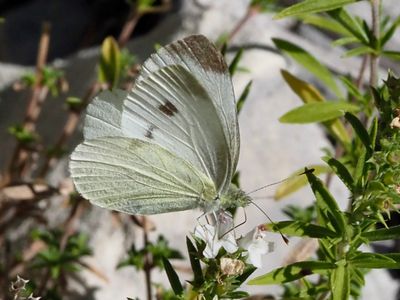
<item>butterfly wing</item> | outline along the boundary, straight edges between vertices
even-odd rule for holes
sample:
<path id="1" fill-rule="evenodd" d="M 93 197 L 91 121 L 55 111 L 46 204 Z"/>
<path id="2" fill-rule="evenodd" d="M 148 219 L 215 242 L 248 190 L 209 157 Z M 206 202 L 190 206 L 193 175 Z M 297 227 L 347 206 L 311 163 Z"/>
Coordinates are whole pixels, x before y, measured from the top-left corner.
<path id="1" fill-rule="evenodd" d="M 143 63 L 141 73 L 137 80 L 137 86 L 156 71 L 171 65 L 179 65 L 185 68 L 201 85 L 215 108 L 218 120 L 222 127 L 222 130 L 227 146 L 224 152 L 223 156 L 219 156 L 217 161 L 210 161 L 206 162 L 207 166 L 221 170 L 213 179 L 217 186 L 218 191 L 226 191 L 237 165 L 240 141 L 235 99 L 231 80 L 228 68 L 221 54 L 209 40 L 201 35 L 194 35 L 168 45 L 160 49 L 147 60 Z M 130 131 L 129 127 L 125 127 L 125 131 Z M 218 141 L 209 140 L 210 144 Z M 208 171 L 213 174 L 213 169 Z M 201 118 L 204 115 L 199 114 Z"/>
<path id="2" fill-rule="evenodd" d="M 126 91 L 116 89 L 112 91 L 106 90 L 97 95 L 88 106 L 86 111 L 84 128 L 83 132 L 85 140 L 90 139 L 107 136 L 123 136 L 121 128 L 121 119 L 123 102 L 127 95 Z"/>
<path id="3" fill-rule="evenodd" d="M 71 156 L 70 171 L 78 192 L 95 204 L 99 206 L 131 214 L 152 214 L 191 209 L 204 205 L 214 199 L 216 193 L 213 182 L 189 163 L 158 145 L 137 139 L 118 137 L 104 137 L 98 139 L 86 140 L 76 148 Z"/>
<path id="4" fill-rule="evenodd" d="M 192 164 L 214 181 L 217 190 L 229 183 L 232 165 L 228 141 L 225 134 L 216 109 L 211 99 L 205 89 L 198 81 L 185 67 L 178 65 L 172 65 L 157 70 L 136 84 L 134 89 L 129 93 L 125 101 L 122 116 L 122 130 L 126 136 L 150 141 L 163 147 Z"/>

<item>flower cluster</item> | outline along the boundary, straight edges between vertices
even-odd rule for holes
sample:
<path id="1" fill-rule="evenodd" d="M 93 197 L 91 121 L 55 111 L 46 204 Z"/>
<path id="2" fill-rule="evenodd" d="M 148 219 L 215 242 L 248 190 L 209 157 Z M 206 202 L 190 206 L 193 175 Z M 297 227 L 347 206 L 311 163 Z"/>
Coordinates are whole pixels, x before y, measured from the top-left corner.
<path id="1" fill-rule="evenodd" d="M 265 226 L 262 225 L 255 228 L 244 236 L 237 239 L 236 240 L 232 217 L 226 213 L 219 215 L 217 225 L 215 226 L 209 224 L 199 225 L 195 228 L 194 236 L 204 241 L 206 245 L 203 253 L 204 257 L 211 259 L 217 256 L 221 248 L 225 249 L 226 252 L 232 254 L 239 250 L 243 251 L 243 253 L 247 258 L 246 262 L 249 263 L 258 268 L 262 268 L 262 256 L 273 251 L 273 242 L 267 240 L 266 231 Z M 220 264 L 229 265 L 229 267 L 237 268 L 239 264 L 236 262 L 227 263 L 227 260 Z"/>

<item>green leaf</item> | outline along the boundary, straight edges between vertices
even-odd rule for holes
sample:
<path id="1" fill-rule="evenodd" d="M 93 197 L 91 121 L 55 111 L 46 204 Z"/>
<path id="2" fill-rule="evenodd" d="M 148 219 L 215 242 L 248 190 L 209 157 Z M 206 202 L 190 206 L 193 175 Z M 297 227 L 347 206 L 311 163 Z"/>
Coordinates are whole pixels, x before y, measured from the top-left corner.
<path id="1" fill-rule="evenodd" d="M 365 45 L 368 45 L 368 37 L 365 33 L 360 25 L 352 16 L 348 14 L 346 10 L 342 8 L 340 8 L 328 12 L 328 13 L 334 20 L 338 22 L 345 28 L 355 37 L 362 43 Z"/>
<path id="2" fill-rule="evenodd" d="M 289 72 L 285 70 L 281 70 L 281 73 L 284 79 L 290 87 L 301 99 L 305 103 L 325 102 L 325 100 L 318 90 L 312 85 L 300 79 Z M 337 138 L 342 144 L 346 144 L 350 142 L 350 138 L 346 129 L 343 124 L 341 120 L 337 119 L 335 120 L 327 121 L 323 123 L 323 124 L 331 135 Z"/>
<path id="3" fill-rule="evenodd" d="M 341 162 L 334 158 L 330 157 L 324 157 L 323 159 L 332 169 L 335 173 L 347 187 L 351 192 L 354 188 L 354 181 L 349 171 L 348 170 Z"/>
<path id="4" fill-rule="evenodd" d="M 367 150 L 366 148 L 362 148 L 359 154 L 358 158 L 354 172 L 353 177 L 355 182 L 359 185 L 361 184 L 361 181 L 363 177 L 365 164 L 367 155 Z"/>
<path id="5" fill-rule="evenodd" d="M 371 142 L 369 134 L 363 125 L 356 116 L 348 112 L 345 115 L 346 120 L 350 123 L 358 137 L 361 141 L 369 153 L 372 153 Z"/>
<path id="6" fill-rule="evenodd" d="M 338 263 L 338 267 L 337 268 L 333 270 L 330 278 L 332 295 L 332 300 L 348 300 L 350 295 L 350 279 L 348 266 L 346 265 L 344 261 Z"/>
<path id="7" fill-rule="evenodd" d="M 298 175 L 304 173 L 304 168 L 296 171 L 289 176 L 289 178 L 279 185 L 275 191 L 274 198 L 275 200 L 279 200 L 295 192 L 306 185 L 308 182 L 307 177 L 303 175 Z M 319 174 L 327 173 L 331 170 L 329 168 L 323 165 L 311 165 L 306 168 L 310 169 L 314 169 L 314 173 L 318 175 Z"/>
<path id="8" fill-rule="evenodd" d="M 337 233 L 327 228 L 320 226 L 314 224 L 297 221 L 283 221 L 271 224 L 266 224 L 267 228 L 268 228 L 276 232 L 280 232 L 287 235 L 292 236 L 297 236 L 302 237 L 307 236 L 313 238 L 325 238 L 329 237 L 334 238 L 339 236 Z"/>
<path id="9" fill-rule="evenodd" d="M 229 66 L 229 72 L 231 76 L 234 75 L 234 74 L 237 70 L 238 65 L 240 60 L 241 60 L 243 53 L 243 48 L 240 48 L 237 52 L 235 56 Z"/>
<path id="10" fill-rule="evenodd" d="M 395 32 L 397 28 L 397 27 L 400 23 L 400 17 L 397 17 L 393 23 L 389 28 L 389 29 L 385 31 L 382 35 L 380 42 L 382 48 L 388 41 L 389 41 Z"/>
<path id="11" fill-rule="evenodd" d="M 321 94 L 314 86 L 300 79 L 286 70 L 281 70 L 281 74 L 284 79 L 289 86 L 295 94 L 299 96 L 304 103 L 308 103 L 323 102 L 325 101 L 324 97 Z"/>
<path id="12" fill-rule="evenodd" d="M 391 268 L 396 269 L 400 268 L 400 255 L 397 253 L 391 256 L 386 254 L 370 253 L 361 253 L 353 257 L 350 261 L 351 265 L 357 268 Z"/>
<path id="13" fill-rule="evenodd" d="M 252 85 L 252 81 L 249 81 L 245 87 L 238 100 L 236 104 L 237 109 L 237 113 L 239 114 L 247 98 L 250 91 Z"/>
<path id="14" fill-rule="evenodd" d="M 340 79 L 345 86 L 350 95 L 351 95 L 359 101 L 364 101 L 364 98 L 360 91 L 350 79 L 346 77 L 342 76 L 341 75 Z"/>
<path id="15" fill-rule="evenodd" d="M 382 52 L 382 55 L 386 56 L 392 59 L 399 60 L 400 60 L 400 52 L 398 51 L 387 50 Z"/>
<path id="16" fill-rule="evenodd" d="M 284 267 L 276 269 L 268 273 L 253 279 L 248 282 L 249 285 L 259 285 L 280 284 L 293 281 L 309 275 L 316 274 L 325 274 L 327 270 L 336 268 L 335 264 L 327 262 L 319 261 L 304 261 L 300 262 L 294 263 Z"/>
<path id="17" fill-rule="evenodd" d="M 118 83 L 120 77 L 121 69 L 121 55 L 119 47 L 117 41 L 112 37 L 107 37 L 102 43 L 100 60 L 98 76 L 98 80 L 103 83 L 107 83 L 111 85 L 111 87 L 115 87 Z"/>
<path id="18" fill-rule="evenodd" d="M 331 44 L 334 46 L 344 46 L 350 44 L 356 43 L 359 41 L 356 38 L 351 36 L 352 37 L 344 37 L 336 40 Z"/>
<path id="19" fill-rule="evenodd" d="M 349 31 L 338 22 L 331 18 L 328 18 L 324 16 L 320 15 L 303 15 L 298 17 L 304 20 L 302 21 L 306 24 L 314 25 L 315 26 L 338 34 L 347 37 L 348 37 L 352 34 Z"/>
<path id="20" fill-rule="evenodd" d="M 400 224 L 399 226 L 395 226 L 393 227 L 380 229 L 366 232 L 362 232 L 361 236 L 366 239 L 370 242 L 375 241 L 389 240 L 400 239 Z"/>
<path id="21" fill-rule="evenodd" d="M 166 258 L 164 258 L 162 259 L 164 266 L 165 270 L 170 283 L 173 290 L 176 295 L 182 295 L 183 291 L 183 287 L 182 286 L 179 278 L 177 274 L 170 263 Z"/>
<path id="22" fill-rule="evenodd" d="M 343 101 L 337 102 L 331 102 L 311 103 L 305 104 L 290 111 L 286 113 L 280 117 L 279 121 L 283 123 L 294 123 L 303 124 L 308 123 L 321 122 L 331 120 L 338 118 L 342 116 L 347 112 L 355 112 L 359 111 L 359 107 L 353 104 Z"/>
<path id="23" fill-rule="evenodd" d="M 366 46 L 360 46 L 347 51 L 341 56 L 344 58 L 346 58 L 356 56 L 360 56 L 362 55 L 374 53 L 374 50 Z"/>
<path id="24" fill-rule="evenodd" d="M 342 94 L 331 72 L 314 57 L 302 48 L 288 41 L 282 39 L 274 38 L 272 40 L 277 48 L 285 53 L 305 68 L 311 73 L 318 79 L 322 81 L 338 98 L 342 98 Z"/>
<path id="25" fill-rule="evenodd" d="M 278 13 L 274 18 L 276 19 L 283 18 L 291 16 L 296 16 L 305 14 L 309 14 L 323 12 L 328 11 L 339 8 L 343 6 L 357 1 L 355 0 L 305 0 L 305 1 L 298 3 L 287 8 Z"/>
<path id="26" fill-rule="evenodd" d="M 342 234 L 346 232 L 346 222 L 344 216 L 340 211 L 336 201 L 323 184 L 315 175 L 310 172 L 309 171 L 306 175 L 310 184 L 312 190 L 316 198 L 317 202 L 317 207 L 320 214 L 326 209 L 332 216 L 335 221 L 334 227 L 337 232 Z"/>
<path id="27" fill-rule="evenodd" d="M 198 283 L 201 284 L 204 280 L 204 279 L 201 266 L 200 261 L 196 256 L 197 252 L 197 250 L 191 241 L 187 236 L 186 238 L 186 243 L 188 251 L 190 261 L 192 269 L 194 276 L 194 283 Z"/>
<path id="28" fill-rule="evenodd" d="M 369 134 L 371 143 L 371 148 L 374 149 L 375 149 L 376 144 L 376 140 L 378 132 L 378 126 L 379 126 L 377 117 L 375 117 L 372 122 L 371 126 L 369 130 Z"/>

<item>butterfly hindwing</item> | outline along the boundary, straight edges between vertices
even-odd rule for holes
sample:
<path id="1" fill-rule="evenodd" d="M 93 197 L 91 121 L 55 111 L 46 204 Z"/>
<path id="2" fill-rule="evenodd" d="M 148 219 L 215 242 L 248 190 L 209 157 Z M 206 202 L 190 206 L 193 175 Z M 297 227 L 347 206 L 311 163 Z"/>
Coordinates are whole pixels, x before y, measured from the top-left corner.
<path id="1" fill-rule="evenodd" d="M 204 205 L 203 201 L 210 201 L 215 197 L 216 192 L 212 181 L 187 162 L 161 147 L 143 140 L 118 137 L 104 137 L 99 139 L 87 140 L 78 146 L 71 156 L 70 171 L 78 192 L 95 204 L 99 206 L 131 214 L 150 214 L 191 209 Z"/>
<path id="2" fill-rule="evenodd" d="M 161 146 L 175 154 L 193 165 L 214 181 L 216 188 L 223 186 L 230 170 L 231 164 L 229 152 L 229 145 L 215 107 L 207 92 L 194 76 L 185 68 L 179 65 L 172 65 L 157 70 L 136 84 L 135 88 L 129 93 L 125 101 L 122 116 L 122 130 L 125 136 L 146 140 Z"/>

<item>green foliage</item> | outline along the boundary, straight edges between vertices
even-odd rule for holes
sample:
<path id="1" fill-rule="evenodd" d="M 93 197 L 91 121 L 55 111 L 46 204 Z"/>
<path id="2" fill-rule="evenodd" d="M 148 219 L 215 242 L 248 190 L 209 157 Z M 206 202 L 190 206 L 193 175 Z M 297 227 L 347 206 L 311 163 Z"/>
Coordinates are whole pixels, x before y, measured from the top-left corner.
<path id="1" fill-rule="evenodd" d="M 288 85 L 304 104 L 288 112 L 281 117 L 280 121 L 290 123 L 320 123 L 331 137 L 335 148 L 335 154 L 329 153 L 323 158 L 329 169 L 322 172 L 335 174 L 345 185 L 350 193 L 348 209 L 342 211 L 329 191 L 328 186 L 316 177 L 320 171 L 313 165 L 317 172 L 305 174 L 317 203 L 311 208 L 288 207 L 285 212 L 292 220 L 266 224 L 271 230 L 290 236 L 318 238 L 319 246 L 317 261 L 308 261 L 298 262 L 275 270 L 251 280 L 249 284 L 278 284 L 287 283 L 284 295 L 287 298 L 317 299 L 323 296 L 342 300 L 360 296 L 366 270 L 376 268 L 400 268 L 399 261 L 400 255 L 396 253 L 379 254 L 360 251 L 360 247 L 371 242 L 388 240 L 400 238 L 399 226 L 376 229 L 375 225 L 379 222 L 386 225 L 386 219 L 400 201 L 400 81 L 391 71 L 383 84 L 363 90 L 361 85 L 349 76 L 339 78 L 340 82 L 320 63 L 303 49 L 287 41 L 274 39 L 275 46 L 322 81 L 325 87 L 336 94 L 340 101 L 327 101 L 320 91 L 310 84 L 283 70 L 282 75 Z M 337 46 L 344 46 L 348 48 L 343 56 L 365 56 L 378 57 L 382 55 L 389 55 L 397 58 L 398 54 L 384 49 L 400 22 L 399 18 L 392 21 L 387 16 L 380 19 L 380 35 L 375 37 L 373 26 L 347 12 L 343 6 L 353 1 L 318 1 L 306 0 L 281 11 L 276 17 L 295 16 L 306 23 L 334 33 L 339 37 L 332 43 Z M 305 184 L 299 175 L 278 186 L 276 198 L 281 199 Z M 306 277 L 312 274 L 319 274 L 318 284 L 310 284 Z M 340 96 L 344 89 L 347 97 Z M 296 283 L 300 279 L 301 284 Z"/>
<path id="2" fill-rule="evenodd" d="M 46 249 L 39 252 L 35 257 L 32 263 L 32 268 L 46 268 L 50 270 L 50 273 L 53 279 L 57 279 L 64 273 L 76 272 L 79 270 L 78 263 L 83 256 L 91 255 L 92 252 L 88 245 L 88 236 L 81 234 L 75 234 L 68 237 L 64 248 L 61 247 L 61 241 L 63 237 L 63 233 L 60 231 L 44 231 L 34 230 L 32 233 L 32 238 L 36 240 L 40 240 L 46 244 Z"/>
<path id="3" fill-rule="evenodd" d="M 350 103 L 343 101 L 338 102 L 321 102 L 311 103 L 305 104 L 290 111 L 286 113 L 280 117 L 279 121 L 283 123 L 307 123 L 322 122 L 336 119 L 342 116 L 347 112 L 357 112 L 359 109 L 359 107 Z"/>
<path id="4" fill-rule="evenodd" d="M 24 145 L 28 145 L 37 140 L 37 136 L 33 133 L 28 130 L 21 125 L 17 124 L 19 125 L 15 125 L 8 128 L 8 133 L 15 137 L 16 140 Z"/>
<path id="5" fill-rule="evenodd" d="M 116 87 L 119 82 L 121 75 L 121 52 L 118 45 L 116 41 L 113 37 L 107 37 L 103 42 L 101 49 L 101 53 L 99 66 L 98 71 L 98 81 L 102 83 L 107 83 L 111 87 Z"/>
<path id="6" fill-rule="evenodd" d="M 307 14 L 324 12 L 339 8 L 347 4 L 352 3 L 358 0 L 305 0 L 305 1 L 298 3 L 287 8 L 278 13 L 274 18 L 283 18 L 291 16 L 295 16 Z"/>
<path id="7" fill-rule="evenodd" d="M 150 242 L 141 249 L 137 250 L 134 244 L 133 244 L 128 252 L 128 257 L 122 260 L 118 263 L 117 268 L 120 268 L 128 266 L 132 266 L 139 270 L 144 270 L 146 267 L 151 269 L 155 267 L 162 269 L 164 268 L 164 259 L 181 259 L 183 258 L 179 251 L 176 250 L 169 247 L 168 242 L 161 234 L 155 243 Z M 148 259 L 148 255 L 150 258 Z"/>

